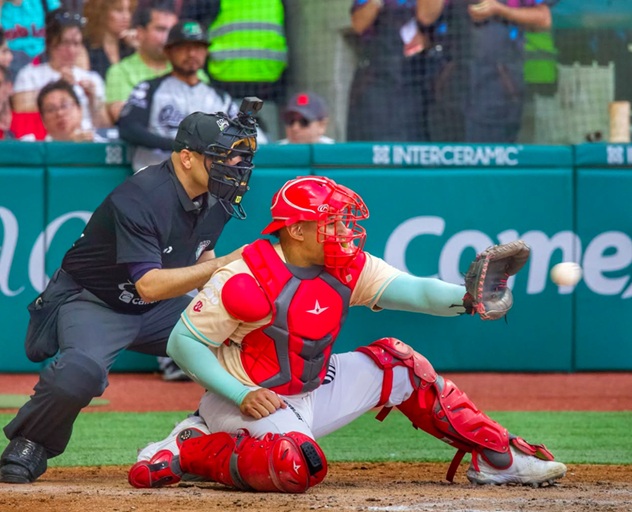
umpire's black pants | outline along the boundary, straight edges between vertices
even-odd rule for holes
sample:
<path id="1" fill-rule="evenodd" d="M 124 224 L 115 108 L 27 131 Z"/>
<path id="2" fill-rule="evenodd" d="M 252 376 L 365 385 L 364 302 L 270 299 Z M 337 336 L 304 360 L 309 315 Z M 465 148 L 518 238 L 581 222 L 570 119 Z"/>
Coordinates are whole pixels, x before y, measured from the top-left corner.
<path id="1" fill-rule="evenodd" d="M 191 300 L 190 295 L 163 301 L 146 313 L 139 315 L 125 314 L 116 311 L 88 291 L 84 290 L 60 307 L 57 326 L 60 348 L 57 357 L 41 371 L 39 380 L 34 388 L 35 394 L 18 412 L 16 416 L 4 429 L 7 438 L 24 437 L 43 446 L 49 458 L 59 455 L 64 451 L 70 439 L 74 422 L 82 408 L 87 406 L 93 398 L 102 395 L 108 384 L 107 376 L 118 355 L 126 349 L 156 356 L 165 356 L 167 340 L 182 311 L 186 308 Z"/>

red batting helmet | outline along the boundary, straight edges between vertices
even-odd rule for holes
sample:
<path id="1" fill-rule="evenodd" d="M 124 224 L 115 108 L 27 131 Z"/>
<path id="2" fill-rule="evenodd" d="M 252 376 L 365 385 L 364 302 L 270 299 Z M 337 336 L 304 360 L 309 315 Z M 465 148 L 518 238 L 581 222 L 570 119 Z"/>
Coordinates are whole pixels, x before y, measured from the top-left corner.
<path id="1" fill-rule="evenodd" d="M 318 241 L 325 245 L 325 266 L 332 268 L 342 268 L 349 265 L 364 245 L 367 231 L 357 223 L 369 216 L 368 208 L 358 194 L 328 178 L 317 176 L 303 176 L 286 182 L 273 197 L 271 209 L 273 220 L 261 233 L 268 234 L 300 221 L 316 221 L 318 226 Z M 326 230 L 329 224 L 343 223 L 346 230 Z"/>

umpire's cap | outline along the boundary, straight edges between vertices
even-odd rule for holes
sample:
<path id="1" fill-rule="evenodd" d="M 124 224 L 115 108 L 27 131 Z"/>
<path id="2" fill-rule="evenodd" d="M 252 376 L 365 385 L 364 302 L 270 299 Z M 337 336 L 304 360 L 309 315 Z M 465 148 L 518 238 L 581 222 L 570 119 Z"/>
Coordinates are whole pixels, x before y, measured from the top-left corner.
<path id="1" fill-rule="evenodd" d="M 221 133 L 222 127 L 226 125 L 225 117 L 201 112 L 194 112 L 183 119 L 180 124 L 173 145 L 173 149 L 178 152 L 184 149 L 188 149 L 203 154 L 206 150 L 208 146 L 216 141 Z"/>
<path id="2" fill-rule="evenodd" d="M 210 114 L 197 111 L 188 115 L 181 122 L 172 146 L 174 151 L 179 152 L 186 149 L 202 154 L 215 156 L 212 148 L 234 149 L 238 144 L 245 142 L 250 154 L 249 160 L 257 147 L 256 137 L 257 135 L 256 128 L 242 124 L 236 119 L 230 119 L 223 111 Z"/>
<path id="3" fill-rule="evenodd" d="M 175 24 L 170 30 L 165 47 L 166 48 L 183 43 L 197 43 L 208 47 L 209 41 L 208 34 L 197 21 L 189 20 L 183 20 Z"/>

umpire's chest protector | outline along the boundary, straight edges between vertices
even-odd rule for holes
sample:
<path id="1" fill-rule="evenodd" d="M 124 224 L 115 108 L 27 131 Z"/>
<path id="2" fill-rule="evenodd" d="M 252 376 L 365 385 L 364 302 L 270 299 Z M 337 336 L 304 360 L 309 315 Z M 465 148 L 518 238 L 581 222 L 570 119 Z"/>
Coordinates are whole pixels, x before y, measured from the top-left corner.
<path id="1" fill-rule="evenodd" d="M 350 281 L 344 284 L 324 267 L 299 268 L 286 266 L 269 241 L 260 239 L 243 250 L 243 257 L 272 306 L 272 318 L 269 324 L 248 334 L 242 341 L 241 359 L 244 369 L 256 384 L 284 395 L 293 395 L 317 389 L 325 377 L 333 344 L 347 316 L 351 295 L 366 259 L 362 251 L 347 272 Z"/>

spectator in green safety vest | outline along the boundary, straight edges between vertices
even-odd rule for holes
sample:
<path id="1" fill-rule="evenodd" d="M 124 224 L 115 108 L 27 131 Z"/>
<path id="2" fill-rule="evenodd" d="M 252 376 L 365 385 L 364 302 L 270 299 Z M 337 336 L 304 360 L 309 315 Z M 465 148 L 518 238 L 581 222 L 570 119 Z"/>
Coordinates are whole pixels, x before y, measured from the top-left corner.
<path id="1" fill-rule="evenodd" d="M 243 0 L 192 0 L 182 3 L 181 19 L 188 18 L 197 20 L 204 26 L 209 26 L 209 57 L 207 69 L 212 85 L 228 92 L 237 103 L 246 96 L 257 96 L 265 101 L 263 109 L 259 112 L 258 119 L 263 130 L 271 143 L 279 138 L 280 128 L 279 106 L 285 102 L 288 51 L 285 25 L 286 21 L 285 16 L 286 11 L 284 0 L 250 0 L 245 9 Z"/>

